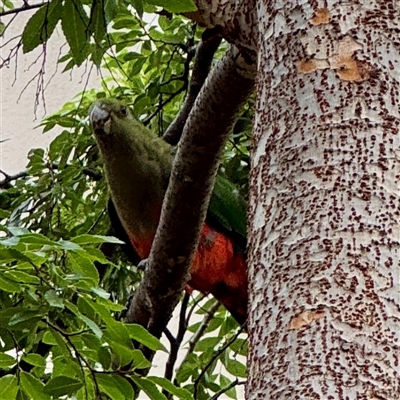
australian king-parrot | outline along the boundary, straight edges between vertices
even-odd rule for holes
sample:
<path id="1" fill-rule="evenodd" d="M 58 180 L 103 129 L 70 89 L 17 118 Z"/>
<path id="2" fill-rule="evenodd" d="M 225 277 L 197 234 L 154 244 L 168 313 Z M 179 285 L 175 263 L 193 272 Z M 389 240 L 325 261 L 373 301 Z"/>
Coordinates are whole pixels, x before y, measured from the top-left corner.
<path id="1" fill-rule="evenodd" d="M 172 166 L 174 148 L 152 132 L 135 119 L 129 109 L 117 99 L 103 99 L 94 103 L 90 111 L 90 120 L 103 160 L 105 173 L 111 196 L 121 222 L 133 247 L 141 259 L 148 258 L 159 221 L 163 199 L 166 191 Z M 217 176 L 206 219 L 191 269 L 190 287 L 204 293 L 210 293 L 229 310 L 239 323 L 245 323 L 247 315 L 246 233 L 246 205 L 235 186 L 221 176 Z"/>

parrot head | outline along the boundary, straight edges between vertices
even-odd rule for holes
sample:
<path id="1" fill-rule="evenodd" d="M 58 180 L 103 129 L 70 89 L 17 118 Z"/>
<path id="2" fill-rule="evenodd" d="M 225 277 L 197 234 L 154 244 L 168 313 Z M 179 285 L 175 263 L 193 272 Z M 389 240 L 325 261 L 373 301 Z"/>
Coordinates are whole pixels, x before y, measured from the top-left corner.
<path id="1" fill-rule="evenodd" d="M 111 136 L 117 132 L 124 131 L 124 126 L 127 122 L 130 123 L 136 121 L 128 107 L 118 100 L 110 98 L 112 99 L 102 99 L 95 102 L 91 107 L 89 111 L 89 118 L 94 132 L 97 137 L 106 136 Z"/>

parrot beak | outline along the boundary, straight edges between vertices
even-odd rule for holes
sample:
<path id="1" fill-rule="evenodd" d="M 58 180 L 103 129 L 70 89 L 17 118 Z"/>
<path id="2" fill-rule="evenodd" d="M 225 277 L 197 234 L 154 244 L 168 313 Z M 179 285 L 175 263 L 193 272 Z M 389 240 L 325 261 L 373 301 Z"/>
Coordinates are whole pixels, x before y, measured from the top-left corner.
<path id="1" fill-rule="evenodd" d="M 89 119 L 95 133 L 98 134 L 104 133 L 108 135 L 110 132 L 111 116 L 111 112 L 107 108 L 107 106 L 97 102 L 92 105 L 89 111 Z"/>

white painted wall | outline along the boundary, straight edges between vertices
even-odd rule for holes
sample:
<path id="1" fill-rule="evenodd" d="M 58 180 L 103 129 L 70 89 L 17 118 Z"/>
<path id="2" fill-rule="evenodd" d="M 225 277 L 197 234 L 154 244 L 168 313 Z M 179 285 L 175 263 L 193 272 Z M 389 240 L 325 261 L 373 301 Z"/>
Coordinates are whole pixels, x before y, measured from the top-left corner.
<path id="1" fill-rule="evenodd" d="M 24 91 L 26 86 L 38 72 L 42 65 L 41 49 L 37 49 L 27 54 L 23 54 L 21 49 L 18 54 L 18 58 L 13 58 L 7 66 L 0 69 L 1 96 L 0 127 L 0 140 L 7 140 L 0 144 L 0 169 L 10 174 L 23 170 L 27 162 L 27 155 L 30 149 L 36 147 L 46 147 L 58 133 L 56 129 L 43 135 L 40 127 L 35 129 L 45 114 L 55 113 L 65 102 L 84 89 L 87 81 L 89 87 L 100 87 L 100 81 L 94 68 L 90 76 L 84 67 L 74 69 L 74 71 L 60 74 L 66 64 L 56 65 L 60 49 L 66 41 L 57 28 L 47 46 L 47 52 L 44 78 L 46 87 L 44 97 L 39 98 L 40 103 L 35 113 L 34 104 L 37 79 L 34 79 Z M 30 10 L 16 17 L 3 37 L 1 43 L 6 45 L 0 49 L 1 60 L 7 59 L 12 48 L 18 43 L 18 39 L 5 44 L 11 39 L 20 35 L 25 23 L 36 10 Z M 9 16 L 1 19 L 6 24 L 12 18 Z"/>

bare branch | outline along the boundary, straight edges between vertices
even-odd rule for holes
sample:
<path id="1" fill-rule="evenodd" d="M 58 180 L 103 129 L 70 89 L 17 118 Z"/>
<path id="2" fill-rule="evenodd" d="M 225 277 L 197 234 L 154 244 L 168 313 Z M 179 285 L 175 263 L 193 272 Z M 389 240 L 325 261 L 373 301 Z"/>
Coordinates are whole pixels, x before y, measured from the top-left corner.
<path id="1" fill-rule="evenodd" d="M 178 332 L 176 338 L 172 338 L 175 340 L 170 340 L 171 347 L 170 350 L 170 354 L 166 363 L 164 377 L 169 380 L 172 380 L 173 373 L 173 369 L 175 365 L 177 358 L 179 349 L 182 342 L 187 329 L 186 311 L 190 297 L 190 293 L 189 295 L 186 291 L 185 295 L 182 301 L 181 306 L 179 318 L 179 323 Z"/>
<path id="2" fill-rule="evenodd" d="M 202 35 L 202 39 L 198 47 L 194 63 L 193 70 L 188 92 L 183 106 L 178 115 L 168 128 L 163 137 L 165 141 L 173 145 L 177 144 L 182 134 L 183 129 L 190 112 L 197 97 L 209 73 L 213 57 L 222 40 L 221 31 L 220 27 L 210 29 L 206 29 Z"/>
<path id="3" fill-rule="evenodd" d="M 236 386 L 245 385 L 246 383 L 246 381 L 240 381 L 237 379 L 231 382 L 231 383 L 214 394 L 209 400 L 217 400 L 218 398 L 229 390 Z"/>
<path id="4" fill-rule="evenodd" d="M 0 173 L 4 176 L 4 180 L 0 180 L 0 189 L 4 189 L 8 188 L 10 183 L 14 181 L 22 178 L 26 178 L 30 176 L 27 170 L 11 175 L 8 174 L 2 170 L 0 170 Z M 101 180 L 103 176 L 102 173 L 96 170 L 89 168 L 84 168 L 82 169 L 82 173 L 87 176 L 91 178 L 95 181 L 97 181 Z M 48 168 L 54 169 L 58 169 L 58 165 L 53 164 Z"/>
<path id="5" fill-rule="evenodd" d="M 22 7 L 16 8 L 9 10 L 1 12 L 0 13 L 0 17 L 3 16 L 13 14 L 18 14 L 25 11 L 30 10 L 37 8 L 39 8 L 48 3 L 44 3 L 32 4 L 31 5 L 26 2 L 24 2 L 24 4 Z"/>
<path id="6" fill-rule="evenodd" d="M 27 171 L 22 171 L 14 175 L 10 175 L 6 173 L 2 170 L 0 170 L 0 172 L 4 177 L 4 179 L 0 181 L 0 189 L 7 189 L 12 181 L 18 180 L 18 179 L 27 177 L 28 175 Z"/>

